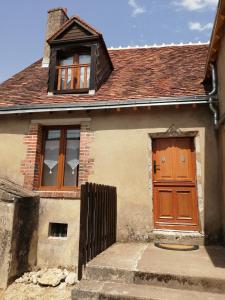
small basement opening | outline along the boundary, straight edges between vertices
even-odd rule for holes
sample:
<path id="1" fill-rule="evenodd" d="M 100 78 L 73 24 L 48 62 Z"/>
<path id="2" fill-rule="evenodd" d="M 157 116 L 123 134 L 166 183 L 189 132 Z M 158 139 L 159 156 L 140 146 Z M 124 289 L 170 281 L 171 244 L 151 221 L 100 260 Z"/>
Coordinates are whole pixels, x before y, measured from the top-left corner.
<path id="1" fill-rule="evenodd" d="M 60 223 L 49 223 L 49 237 L 67 237 L 68 224 Z"/>

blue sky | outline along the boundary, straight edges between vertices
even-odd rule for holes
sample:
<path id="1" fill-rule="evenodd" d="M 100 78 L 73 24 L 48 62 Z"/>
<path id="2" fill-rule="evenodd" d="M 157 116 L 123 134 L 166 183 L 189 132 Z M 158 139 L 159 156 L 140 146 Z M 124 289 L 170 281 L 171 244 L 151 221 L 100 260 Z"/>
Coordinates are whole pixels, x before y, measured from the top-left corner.
<path id="1" fill-rule="evenodd" d="M 218 0 L 115 0 L 111 1 L 103 0 L 9 0 L 1 2 L 0 19 L 0 34 L 1 38 L 0 53 L 0 83 L 41 57 L 43 52 L 43 48 L 45 27 L 48 9 L 61 6 L 68 8 L 68 15 L 77 14 L 102 32 L 108 47 L 129 46 L 151 44 L 173 43 L 187 42 L 208 41 L 210 37 Z"/>

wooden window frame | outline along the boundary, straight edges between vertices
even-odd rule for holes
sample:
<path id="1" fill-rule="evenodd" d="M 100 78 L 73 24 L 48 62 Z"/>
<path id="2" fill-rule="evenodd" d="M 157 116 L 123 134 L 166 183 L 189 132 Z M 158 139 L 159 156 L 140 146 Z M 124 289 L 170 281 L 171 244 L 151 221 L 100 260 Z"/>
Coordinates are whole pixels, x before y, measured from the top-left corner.
<path id="1" fill-rule="evenodd" d="M 40 175 L 39 178 L 39 190 L 46 191 L 73 191 L 80 190 L 79 183 L 79 165 L 78 168 L 78 172 L 77 181 L 76 185 L 72 186 L 63 186 L 64 178 L 64 168 L 65 164 L 66 148 L 67 139 L 66 138 L 66 131 L 69 129 L 77 129 L 81 130 L 79 125 L 69 125 L 67 126 L 53 126 L 43 127 L 42 144 L 40 159 L 39 164 Z M 50 130 L 59 130 L 61 131 L 59 143 L 59 152 L 58 161 L 57 180 L 57 185 L 53 186 L 50 186 L 42 185 L 43 177 L 43 167 L 45 152 L 45 145 L 47 133 Z"/>
<path id="2" fill-rule="evenodd" d="M 59 60 L 56 69 L 56 76 L 57 76 L 55 92 L 57 94 L 78 93 L 88 93 L 90 88 L 91 82 L 91 69 L 92 63 L 86 64 L 79 64 L 79 56 L 82 55 L 89 55 L 91 60 L 92 60 L 92 54 L 87 51 L 78 50 L 71 54 L 72 59 L 73 57 L 73 62 L 71 65 L 65 66 L 60 65 Z M 84 80 L 85 80 L 83 88 L 80 88 L 80 71 L 83 66 L 84 68 Z M 68 70 L 71 69 L 71 88 L 67 88 Z M 62 70 L 65 69 L 65 75 L 64 86 L 63 90 L 61 87 L 62 79 Z M 89 83 L 88 84 L 87 77 L 87 71 L 89 67 L 90 71 Z M 77 78 L 78 82 L 76 83 L 77 87 L 75 87 L 74 79 Z"/>

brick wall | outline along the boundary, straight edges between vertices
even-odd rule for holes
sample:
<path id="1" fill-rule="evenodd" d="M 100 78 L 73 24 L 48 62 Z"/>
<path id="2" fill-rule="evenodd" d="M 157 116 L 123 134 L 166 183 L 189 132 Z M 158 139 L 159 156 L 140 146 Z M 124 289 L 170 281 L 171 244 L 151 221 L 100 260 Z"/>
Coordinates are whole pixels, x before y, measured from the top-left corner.
<path id="1" fill-rule="evenodd" d="M 38 124 L 31 123 L 28 133 L 24 139 L 24 144 L 27 145 L 27 152 L 25 160 L 22 161 L 21 166 L 21 172 L 24 176 L 24 187 L 25 187 L 31 190 L 38 190 L 39 186 L 39 180 L 40 176 L 39 163 L 42 145 L 42 125 Z M 80 129 L 80 155 L 79 178 L 79 186 L 87 181 L 90 175 L 92 174 L 94 165 L 94 160 L 90 156 L 90 150 L 91 144 L 93 140 L 94 135 L 90 128 L 90 122 L 82 122 Z M 80 196 L 79 191 L 70 192 L 64 191 L 41 191 L 40 196 L 44 197 L 63 198 L 61 197 L 70 198 L 79 198 Z"/>
<path id="2" fill-rule="evenodd" d="M 21 171 L 24 176 L 24 187 L 25 187 L 31 190 L 35 190 L 38 188 L 39 184 L 39 175 L 38 164 L 41 152 L 42 142 L 42 130 L 40 125 L 38 124 L 31 124 L 28 133 L 25 137 L 24 140 L 24 144 L 27 145 L 27 152 L 25 160 L 22 161 L 21 167 Z"/>

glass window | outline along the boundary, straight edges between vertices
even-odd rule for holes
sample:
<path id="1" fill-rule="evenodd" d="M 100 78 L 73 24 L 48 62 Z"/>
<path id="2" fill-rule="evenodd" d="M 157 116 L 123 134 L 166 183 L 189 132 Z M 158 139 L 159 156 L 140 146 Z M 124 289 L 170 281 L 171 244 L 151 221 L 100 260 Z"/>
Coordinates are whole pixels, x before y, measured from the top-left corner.
<path id="1" fill-rule="evenodd" d="M 60 65 L 62 66 L 66 66 L 74 64 L 73 63 L 73 56 L 60 60 Z"/>
<path id="2" fill-rule="evenodd" d="M 46 187 L 54 187 L 57 189 L 61 189 L 70 187 L 74 187 L 78 186 L 79 170 L 79 164 L 80 142 L 80 130 L 77 128 L 63 128 L 61 129 L 51 129 L 47 130 L 45 136 L 43 154 L 42 153 L 43 158 L 42 175 L 41 186 Z"/>
<path id="3" fill-rule="evenodd" d="M 89 55 L 79 55 L 79 64 L 90 64 L 91 62 L 91 56 Z"/>
<path id="4" fill-rule="evenodd" d="M 67 130 L 66 148 L 65 155 L 64 176 L 64 186 L 69 186 L 73 185 L 74 182 L 78 182 L 78 178 L 79 158 L 80 138 L 80 135 L 79 130 Z"/>
<path id="5" fill-rule="evenodd" d="M 57 89 L 60 90 L 88 89 L 89 88 L 90 80 L 90 71 L 91 59 L 91 55 L 87 54 L 80 54 L 78 53 L 73 56 L 66 58 L 60 60 L 60 63 L 58 67 L 58 84 Z"/>
<path id="6" fill-rule="evenodd" d="M 45 152 L 43 163 L 43 185 L 51 186 L 55 186 L 57 183 L 58 163 L 59 154 L 60 142 L 60 131 L 58 130 L 48 130 L 47 135 L 45 143 L 45 148 L 44 152 Z"/>

